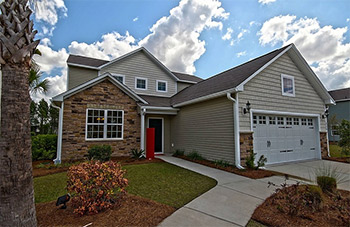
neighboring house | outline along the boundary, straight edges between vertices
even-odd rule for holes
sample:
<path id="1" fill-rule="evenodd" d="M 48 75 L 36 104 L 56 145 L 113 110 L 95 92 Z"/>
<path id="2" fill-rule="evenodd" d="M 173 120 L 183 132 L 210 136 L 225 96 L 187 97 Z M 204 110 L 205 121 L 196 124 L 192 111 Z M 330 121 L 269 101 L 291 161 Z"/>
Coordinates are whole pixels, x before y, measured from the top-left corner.
<path id="1" fill-rule="evenodd" d="M 187 152 L 196 151 L 206 158 L 213 160 L 226 160 L 240 167 L 253 149 L 257 156 L 266 155 L 268 164 L 310 159 L 319 159 L 328 154 L 326 120 L 322 117 L 326 105 L 335 103 L 320 81 L 293 44 L 291 44 L 216 75 L 205 80 L 190 75 L 172 72 L 143 47 L 111 61 L 107 61 L 71 55 L 67 60 L 68 70 L 67 91 L 52 98 L 53 103 L 60 107 L 60 115 L 58 147 L 56 163 L 64 160 L 81 159 L 91 145 L 108 144 L 112 146 L 113 156 L 128 155 L 133 148 L 146 149 L 146 127 L 155 128 L 155 154 L 170 154 L 177 149 L 183 149 Z"/>
<path id="2" fill-rule="evenodd" d="M 338 124 L 340 124 L 343 119 L 350 121 L 350 88 L 343 88 L 345 89 L 341 89 L 329 91 L 329 93 L 335 101 L 337 105 L 331 106 L 329 108 L 328 125 L 329 125 L 328 129 L 329 141 L 336 142 L 340 140 L 340 138 L 337 130 Z"/>

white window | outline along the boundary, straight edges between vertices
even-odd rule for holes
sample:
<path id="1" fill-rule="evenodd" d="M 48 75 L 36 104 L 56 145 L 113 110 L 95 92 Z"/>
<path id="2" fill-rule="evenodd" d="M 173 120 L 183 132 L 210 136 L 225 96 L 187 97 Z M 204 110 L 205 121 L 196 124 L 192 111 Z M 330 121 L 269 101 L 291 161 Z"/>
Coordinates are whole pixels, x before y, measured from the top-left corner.
<path id="1" fill-rule="evenodd" d="M 301 124 L 303 125 L 307 125 L 307 119 L 303 118 L 301 120 Z"/>
<path id="2" fill-rule="evenodd" d="M 282 117 L 277 117 L 277 124 L 280 125 L 284 125 L 284 118 Z"/>
<path id="3" fill-rule="evenodd" d="M 295 95 L 295 90 L 294 77 L 292 76 L 281 74 L 282 91 L 282 95 L 286 96 L 290 96 L 294 97 Z"/>
<path id="4" fill-rule="evenodd" d="M 276 123 L 276 117 L 274 117 L 270 116 L 269 119 L 269 124 L 271 125 L 275 125 Z"/>
<path id="5" fill-rule="evenodd" d="M 313 126 L 313 119 L 308 119 L 308 126 Z"/>
<path id="6" fill-rule="evenodd" d="M 253 117 L 253 124 L 257 124 L 257 116 L 255 114 Z"/>
<path id="7" fill-rule="evenodd" d="M 138 89 L 143 90 L 147 90 L 147 79 L 145 78 L 136 77 L 135 80 L 135 88 Z"/>
<path id="8" fill-rule="evenodd" d="M 264 124 L 265 126 L 266 122 L 266 116 L 259 116 L 259 124 Z"/>
<path id="9" fill-rule="evenodd" d="M 125 76 L 124 75 L 116 74 L 112 74 L 112 76 L 120 82 L 120 83 L 125 84 Z"/>
<path id="10" fill-rule="evenodd" d="M 338 125 L 332 125 L 331 128 L 331 135 L 334 136 L 339 136 L 338 127 Z"/>
<path id="11" fill-rule="evenodd" d="M 287 117 L 286 120 L 286 124 L 288 125 L 292 125 L 292 118 L 291 117 Z"/>
<path id="12" fill-rule="evenodd" d="M 156 81 L 157 85 L 157 92 L 167 92 L 167 81 L 156 80 L 158 81 Z"/>
<path id="13" fill-rule="evenodd" d="M 100 140 L 119 139 L 123 139 L 123 124 L 124 112 L 121 110 L 113 110 L 91 109 L 87 109 L 86 130 L 86 140 Z"/>
<path id="14" fill-rule="evenodd" d="M 299 118 L 293 118 L 293 124 L 295 125 L 299 125 Z"/>

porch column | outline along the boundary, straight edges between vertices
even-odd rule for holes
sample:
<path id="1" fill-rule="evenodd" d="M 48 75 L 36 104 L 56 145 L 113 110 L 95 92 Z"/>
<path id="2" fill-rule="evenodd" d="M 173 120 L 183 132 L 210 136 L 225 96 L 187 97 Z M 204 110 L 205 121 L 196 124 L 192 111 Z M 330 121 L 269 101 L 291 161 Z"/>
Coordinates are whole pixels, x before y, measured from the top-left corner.
<path id="1" fill-rule="evenodd" d="M 141 109 L 141 143 L 140 148 L 141 150 L 145 150 L 145 115 L 146 109 L 142 108 Z"/>

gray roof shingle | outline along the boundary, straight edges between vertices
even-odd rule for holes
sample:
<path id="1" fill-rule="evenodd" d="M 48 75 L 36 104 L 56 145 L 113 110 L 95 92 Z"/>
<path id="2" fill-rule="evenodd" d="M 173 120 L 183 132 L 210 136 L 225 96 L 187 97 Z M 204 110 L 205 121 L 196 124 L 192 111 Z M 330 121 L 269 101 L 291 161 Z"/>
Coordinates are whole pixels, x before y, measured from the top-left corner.
<path id="1" fill-rule="evenodd" d="M 187 74 L 176 72 L 172 72 L 178 79 L 186 81 L 198 82 L 203 81 L 203 79 L 193 75 Z"/>
<path id="2" fill-rule="evenodd" d="M 67 63 L 77 64 L 87 66 L 94 67 L 98 67 L 105 64 L 109 62 L 109 61 L 98 59 L 87 57 L 75 55 L 70 54 L 72 55 L 69 55 L 68 60 L 67 58 Z"/>
<path id="3" fill-rule="evenodd" d="M 341 89 L 329 91 L 329 93 L 335 101 L 344 100 L 350 100 L 350 88 L 345 88 Z"/>
<path id="4" fill-rule="evenodd" d="M 209 95 L 236 87 L 275 57 L 291 45 L 288 45 L 259 57 L 240 65 L 220 73 L 216 75 L 184 89 L 175 95 L 171 99 L 171 104 L 174 105 L 178 104 L 198 98 Z"/>
<path id="5" fill-rule="evenodd" d="M 148 102 L 148 105 L 145 106 L 149 106 L 164 107 L 171 107 L 170 102 L 170 98 L 168 97 L 150 96 L 148 95 L 139 95 L 141 98 Z M 143 103 L 142 105 L 144 105 Z"/>

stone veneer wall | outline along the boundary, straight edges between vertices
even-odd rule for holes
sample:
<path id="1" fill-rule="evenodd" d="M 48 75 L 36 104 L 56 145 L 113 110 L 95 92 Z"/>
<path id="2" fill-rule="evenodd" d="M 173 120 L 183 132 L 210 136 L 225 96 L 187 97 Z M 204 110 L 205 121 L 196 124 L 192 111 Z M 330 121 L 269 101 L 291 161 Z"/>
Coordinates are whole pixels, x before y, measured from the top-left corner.
<path id="1" fill-rule="evenodd" d="M 132 149 L 140 147 L 140 117 L 137 112 L 137 106 L 136 102 L 107 79 L 99 83 L 64 100 L 63 128 L 62 141 L 62 157 L 61 155 L 62 161 L 82 159 L 92 145 L 102 145 L 104 144 L 111 145 L 112 149 L 112 156 L 127 156 Z M 124 110 L 124 136 L 123 140 L 86 141 L 85 138 L 86 116 L 86 108 L 105 109 L 115 109 Z"/>
<path id="2" fill-rule="evenodd" d="M 328 153 L 327 138 L 327 133 L 325 132 L 320 132 L 320 140 L 321 150 L 321 154 L 322 158 L 328 157 Z"/>
<path id="3" fill-rule="evenodd" d="M 240 136 L 240 154 L 241 164 L 242 166 L 246 166 L 246 160 L 249 155 L 250 155 L 250 151 L 253 150 L 253 133 L 251 132 L 246 132 L 242 133 L 241 131 Z"/>

